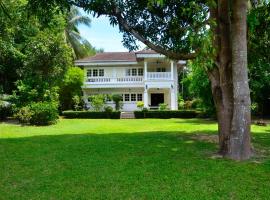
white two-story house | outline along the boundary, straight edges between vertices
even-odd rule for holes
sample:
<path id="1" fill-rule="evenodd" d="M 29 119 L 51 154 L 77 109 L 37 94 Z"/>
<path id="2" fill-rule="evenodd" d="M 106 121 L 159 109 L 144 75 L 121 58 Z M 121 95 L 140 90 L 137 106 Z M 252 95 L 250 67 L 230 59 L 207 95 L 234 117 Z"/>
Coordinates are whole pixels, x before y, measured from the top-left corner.
<path id="1" fill-rule="evenodd" d="M 132 111 L 137 110 L 137 101 L 144 101 L 144 107 L 151 109 L 155 109 L 158 108 L 159 104 L 163 103 L 167 104 L 169 109 L 174 110 L 178 110 L 178 72 L 178 68 L 186 62 L 168 60 L 165 56 L 157 53 L 151 50 L 142 50 L 144 51 L 132 52 L 119 52 L 99 53 L 94 56 L 76 61 L 75 65 L 83 67 L 85 76 L 85 81 L 82 88 L 86 102 L 90 95 L 101 94 L 119 94 L 123 96 L 123 111 Z M 113 107 L 114 103 L 108 100 L 107 104 Z"/>

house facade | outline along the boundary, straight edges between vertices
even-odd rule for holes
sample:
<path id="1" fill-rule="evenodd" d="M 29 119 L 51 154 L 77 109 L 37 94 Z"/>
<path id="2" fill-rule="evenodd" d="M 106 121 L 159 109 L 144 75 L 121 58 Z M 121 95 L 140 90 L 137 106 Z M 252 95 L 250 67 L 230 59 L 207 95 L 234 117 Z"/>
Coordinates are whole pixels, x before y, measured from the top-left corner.
<path id="1" fill-rule="evenodd" d="M 75 65 L 83 67 L 84 71 L 85 79 L 83 87 L 82 86 L 85 101 L 89 106 L 88 97 L 97 94 L 120 94 L 123 98 L 123 111 L 132 111 L 137 110 L 137 101 L 144 101 L 144 107 L 151 109 L 157 109 L 161 103 L 167 104 L 169 109 L 174 110 L 178 110 L 178 68 L 185 64 L 185 62 L 168 60 L 165 56 L 157 53 L 151 50 L 142 50 L 144 51 L 132 52 L 120 52 L 100 53 L 95 55 L 95 56 L 75 61 Z M 114 107 L 114 103 L 109 98 L 106 104 L 113 107 Z"/>

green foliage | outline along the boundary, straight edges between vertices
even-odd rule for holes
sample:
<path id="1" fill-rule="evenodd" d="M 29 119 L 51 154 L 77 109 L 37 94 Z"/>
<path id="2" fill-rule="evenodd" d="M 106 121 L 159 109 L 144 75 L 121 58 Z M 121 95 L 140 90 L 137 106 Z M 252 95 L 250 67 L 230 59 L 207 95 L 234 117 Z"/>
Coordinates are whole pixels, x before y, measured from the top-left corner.
<path id="1" fill-rule="evenodd" d="M 208 66 L 199 58 L 188 62 L 188 66 L 190 70 L 190 72 L 184 80 L 184 86 L 185 84 L 187 88 L 188 86 L 190 101 L 193 99 L 198 99 L 199 102 L 196 107 L 198 108 L 198 107 L 202 109 L 207 113 L 211 115 L 215 113 L 215 106 L 213 101 L 210 82 L 203 67 L 204 65 Z M 195 107 L 193 105 L 192 107 L 192 102 L 186 102 L 185 103 L 184 107 L 188 109 L 193 108 Z"/>
<path id="2" fill-rule="evenodd" d="M 162 111 L 167 110 L 168 109 L 168 105 L 166 103 L 163 103 L 159 104 L 159 110 Z"/>
<path id="3" fill-rule="evenodd" d="M 15 113 L 14 117 L 19 120 L 20 123 L 26 124 L 30 123 L 30 121 L 34 113 L 33 112 L 30 107 L 31 106 L 25 106 L 21 108 L 20 108 L 16 114 Z"/>
<path id="4" fill-rule="evenodd" d="M 113 112 L 113 108 L 110 106 L 105 106 L 104 109 L 104 111 L 108 113 Z"/>
<path id="5" fill-rule="evenodd" d="M 270 103 L 270 75 L 270 38 L 270 3 L 266 3 L 255 8 L 251 9 L 248 15 L 248 24 L 249 28 L 248 37 L 248 62 L 250 83 L 251 97 L 253 104 L 257 104 L 256 114 L 266 115 L 270 115 L 270 109 L 269 111 Z"/>
<path id="6" fill-rule="evenodd" d="M 141 111 L 134 111 L 135 117 L 139 119 L 140 118 L 159 118 L 163 119 L 176 118 L 194 118 L 204 116 L 201 114 L 203 114 L 202 112 L 194 110 L 180 110 L 176 111 L 166 110 L 161 110 L 157 111 L 149 111 L 145 112 Z"/>
<path id="7" fill-rule="evenodd" d="M 112 97 L 112 99 L 115 104 L 115 110 L 118 111 L 121 109 L 122 109 L 123 104 L 122 103 L 123 98 L 122 95 L 117 94 L 113 94 Z"/>
<path id="8" fill-rule="evenodd" d="M 84 77 L 83 70 L 78 67 L 70 67 L 65 75 L 65 76 L 61 84 L 59 93 L 60 93 L 59 99 L 60 101 L 60 105 L 62 110 L 68 110 L 73 108 L 74 106 L 72 99 L 74 96 L 78 96 L 81 97 L 82 93 L 81 87 L 83 84 Z"/>
<path id="9" fill-rule="evenodd" d="M 108 108 L 105 112 L 89 111 L 63 111 L 62 115 L 66 118 L 71 119 L 77 118 L 80 119 L 120 119 L 120 112 L 118 111 L 109 111 L 108 113 Z"/>
<path id="10" fill-rule="evenodd" d="M 56 123 L 57 119 L 58 119 L 58 113 L 57 104 L 52 102 L 38 102 L 36 103 L 32 103 L 19 109 L 17 113 L 14 116 L 22 123 L 29 123 L 33 125 L 48 125 Z"/>
<path id="11" fill-rule="evenodd" d="M 91 107 L 94 111 L 102 111 L 104 108 L 106 100 L 106 95 L 100 94 L 96 95 L 94 95 L 90 96 L 88 100 L 89 100 Z"/>
<path id="12" fill-rule="evenodd" d="M 75 95 L 72 99 L 74 105 L 74 109 L 75 111 L 82 110 L 81 102 L 81 98 L 77 95 Z"/>
<path id="13" fill-rule="evenodd" d="M 141 111 L 144 107 L 144 102 L 140 101 L 138 101 L 137 104 L 137 109 L 138 107 Z"/>
<path id="14" fill-rule="evenodd" d="M 30 104 L 30 109 L 33 114 L 32 115 L 30 119 L 30 124 L 37 125 L 48 125 L 56 123 L 56 122 L 58 118 L 58 113 L 57 104 L 52 102 L 36 102 L 38 103 L 34 103 Z"/>
<path id="15" fill-rule="evenodd" d="M 79 9 L 73 6 L 72 6 L 67 16 L 67 25 L 65 29 L 65 34 L 67 43 L 71 46 L 75 55 L 76 59 L 87 57 L 85 56 L 95 55 L 96 51 L 96 50 L 86 39 L 81 36 L 79 31 L 78 28 L 79 25 L 84 25 L 90 27 L 91 21 L 91 19 L 87 16 L 82 15 L 79 10 Z"/>
<path id="16" fill-rule="evenodd" d="M 180 95 L 178 95 L 178 109 L 184 109 L 184 105 L 185 103 L 183 97 Z"/>

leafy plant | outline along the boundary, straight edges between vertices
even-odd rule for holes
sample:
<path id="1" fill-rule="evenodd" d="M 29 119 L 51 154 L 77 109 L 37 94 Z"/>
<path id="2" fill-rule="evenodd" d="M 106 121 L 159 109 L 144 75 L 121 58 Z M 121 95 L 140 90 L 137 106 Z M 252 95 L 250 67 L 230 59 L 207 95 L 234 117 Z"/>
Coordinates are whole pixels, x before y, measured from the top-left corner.
<path id="1" fill-rule="evenodd" d="M 90 104 L 92 109 L 95 111 L 102 111 L 105 105 L 106 100 L 106 96 L 102 94 L 97 94 L 99 95 L 93 95 L 89 97 Z"/>
<path id="2" fill-rule="evenodd" d="M 112 97 L 112 99 L 115 104 L 115 110 L 118 111 L 121 109 L 122 109 L 123 106 L 122 101 L 123 98 L 122 95 L 118 94 L 113 94 Z"/>
<path id="3" fill-rule="evenodd" d="M 162 103 L 160 104 L 159 105 L 159 110 L 163 111 L 168 109 L 168 105 L 166 103 Z"/>
<path id="4" fill-rule="evenodd" d="M 138 101 L 137 104 L 137 109 L 138 107 L 141 111 L 144 107 L 144 102 L 140 101 Z"/>
<path id="5" fill-rule="evenodd" d="M 52 102 L 37 102 L 39 103 L 34 103 L 30 104 L 30 110 L 32 113 L 32 115 L 30 119 L 30 124 L 37 125 L 48 125 L 56 123 L 57 120 L 59 115 L 58 114 L 58 108 L 57 110 L 58 105 L 56 103 Z"/>
<path id="6" fill-rule="evenodd" d="M 113 112 L 113 108 L 110 106 L 105 106 L 104 109 L 105 112 L 109 113 Z"/>
<path id="7" fill-rule="evenodd" d="M 25 124 L 30 123 L 30 121 L 34 113 L 31 110 L 30 106 L 27 106 L 20 108 L 16 114 L 15 113 L 14 117 L 19 120 L 20 123 L 24 123 Z"/>
<path id="8" fill-rule="evenodd" d="M 77 111 L 82 109 L 81 102 L 81 98 L 77 95 L 76 95 L 72 98 L 74 106 L 74 110 Z"/>

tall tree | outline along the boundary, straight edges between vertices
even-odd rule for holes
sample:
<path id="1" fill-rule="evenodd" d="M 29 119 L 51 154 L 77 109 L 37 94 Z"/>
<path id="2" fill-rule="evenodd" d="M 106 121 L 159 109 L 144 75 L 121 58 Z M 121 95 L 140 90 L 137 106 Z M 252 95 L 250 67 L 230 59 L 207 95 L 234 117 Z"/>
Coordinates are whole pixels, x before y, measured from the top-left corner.
<path id="1" fill-rule="evenodd" d="M 81 35 L 78 28 L 78 25 L 84 25 L 88 27 L 90 27 L 91 21 L 91 19 L 87 16 L 82 15 L 79 10 L 79 9 L 73 6 L 72 6 L 67 16 L 67 24 L 65 30 L 65 34 L 67 43 L 71 46 L 77 59 L 85 57 L 85 56 L 94 55 L 96 51 L 88 41 L 84 38 Z"/>
<path id="2" fill-rule="evenodd" d="M 50 3 L 55 4 L 59 3 L 63 5 L 69 3 L 81 7 L 87 11 L 92 12 L 98 16 L 103 15 L 109 16 L 112 25 L 119 25 L 120 30 L 124 33 L 123 43 L 131 50 L 137 49 L 136 38 L 152 49 L 174 60 L 185 60 L 192 59 L 201 54 L 208 55 L 214 62 L 206 69 L 211 85 L 214 101 L 216 106 L 218 120 L 220 141 L 220 153 L 223 155 L 233 159 L 241 160 L 250 158 L 251 154 L 250 135 L 250 108 L 249 91 L 247 74 L 246 35 L 246 24 L 247 0 L 236 0 L 232 1 L 224 0 L 201 0 L 183 1 L 165 0 L 159 1 L 151 0 L 147 1 L 131 0 L 124 1 L 108 0 L 71 0 L 67 1 L 63 0 L 51 0 Z M 211 25 L 213 44 L 215 51 L 205 45 L 205 35 L 209 32 L 207 25 Z M 35 0 L 30 0 L 31 7 L 37 10 L 41 7 L 48 6 L 48 2 L 42 2 Z"/>

